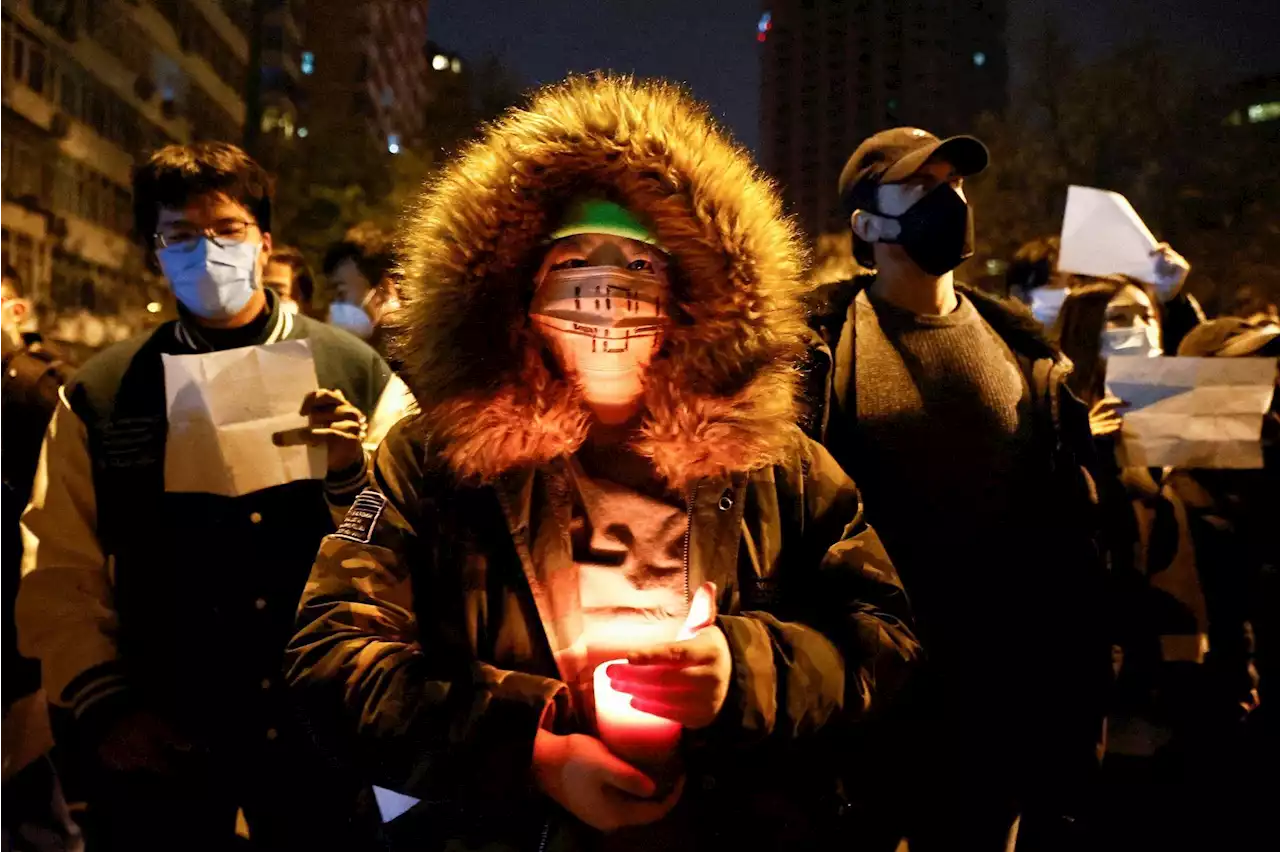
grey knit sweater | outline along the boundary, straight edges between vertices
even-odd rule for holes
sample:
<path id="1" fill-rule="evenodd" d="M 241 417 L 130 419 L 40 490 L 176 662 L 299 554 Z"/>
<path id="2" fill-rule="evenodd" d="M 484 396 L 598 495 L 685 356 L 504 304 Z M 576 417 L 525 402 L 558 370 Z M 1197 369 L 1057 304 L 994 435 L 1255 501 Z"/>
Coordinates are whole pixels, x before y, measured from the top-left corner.
<path id="1" fill-rule="evenodd" d="M 1028 495 L 1021 485 L 1032 424 L 1031 393 L 1011 351 L 962 293 L 956 310 L 945 316 L 917 315 L 863 292 L 856 300 L 856 383 L 858 472 L 870 519 L 880 532 L 923 616 L 954 595 L 986 584 L 963 579 L 976 559 L 983 569 L 1010 569 L 1016 537 L 1010 533 Z"/>

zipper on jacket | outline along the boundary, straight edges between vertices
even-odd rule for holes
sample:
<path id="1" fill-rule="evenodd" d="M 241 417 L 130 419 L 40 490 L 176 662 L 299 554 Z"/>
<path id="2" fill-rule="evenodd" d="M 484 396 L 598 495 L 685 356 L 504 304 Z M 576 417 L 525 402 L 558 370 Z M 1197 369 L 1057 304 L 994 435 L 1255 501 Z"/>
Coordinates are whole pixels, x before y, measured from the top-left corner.
<path id="1" fill-rule="evenodd" d="M 686 593 L 686 607 L 691 606 L 692 596 L 690 585 L 691 536 L 694 517 L 694 509 L 699 485 L 695 483 L 688 498 L 687 515 L 687 525 L 685 535 L 684 558 L 683 570 Z"/>
<path id="2" fill-rule="evenodd" d="M 540 840 L 537 848 L 537 852 L 546 852 L 551 824 L 550 817 L 544 823 L 541 833 Z"/>

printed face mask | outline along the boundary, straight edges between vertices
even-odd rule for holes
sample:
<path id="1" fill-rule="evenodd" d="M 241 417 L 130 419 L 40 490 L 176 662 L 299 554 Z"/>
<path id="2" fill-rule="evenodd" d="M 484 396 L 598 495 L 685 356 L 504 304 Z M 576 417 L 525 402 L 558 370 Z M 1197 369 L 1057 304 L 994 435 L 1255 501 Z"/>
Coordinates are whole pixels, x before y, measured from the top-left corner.
<path id="1" fill-rule="evenodd" d="M 901 215 L 875 214 L 898 221 L 899 233 L 894 239 L 882 238 L 882 242 L 899 244 L 916 264 L 927 273 L 940 276 L 953 269 L 974 254 L 974 226 L 971 207 L 949 184 L 940 184 L 928 192 Z"/>
<path id="2" fill-rule="evenodd" d="M 651 274 L 612 267 L 589 267 L 548 272 L 534 296 L 530 312 L 533 323 L 547 343 L 564 372 L 578 383 L 592 407 L 630 407 L 643 395 L 645 370 L 661 345 L 663 331 L 668 318 L 664 283 Z"/>
<path id="3" fill-rule="evenodd" d="M 249 301 L 257 285 L 257 261 L 261 246 L 256 242 L 236 243 L 223 247 L 206 237 L 200 240 L 193 249 L 184 251 L 172 246 L 159 250 L 156 255 L 177 299 L 190 313 L 205 319 L 227 319 L 239 313 Z"/>
<path id="4" fill-rule="evenodd" d="M 1136 325 L 1129 327 L 1104 329 L 1101 333 L 1099 355 L 1104 358 L 1116 356 L 1157 357 L 1163 354 L 1159 339 L 1159 327 L 1154 325 Z"/>
<path id="5" fill-rule="evenodd" d="M 1035 319 L 1048 329 L 1052 329 L 1060 312 L 1069 291 L 1064 287 L 1051 287 L 1043 286 L 1030 291 L 1030 309 Z"/>
<path id="6" fill-rule="evenodd" d="M 329 305 L 328 318 L 328 323 L 345 330 L 359 338 L 367 340 L 372 336 L 374 329 L 373 321 L 367 312 L 363 307 L 347 302 L 334 302 Z"/>

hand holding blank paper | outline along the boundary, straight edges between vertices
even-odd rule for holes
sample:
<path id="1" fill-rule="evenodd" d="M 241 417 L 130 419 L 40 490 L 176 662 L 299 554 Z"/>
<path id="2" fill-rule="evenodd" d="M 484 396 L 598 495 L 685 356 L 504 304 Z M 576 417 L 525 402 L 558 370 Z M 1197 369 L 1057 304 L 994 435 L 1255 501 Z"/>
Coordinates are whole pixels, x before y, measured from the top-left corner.
<path id="1" fill-rule="evenodd" d="M 1093 276 L 1124 274 L 1155 284 L 1156 264 L 1151 254 L 1160 245 L 1125 197 L 1117 193 L 1090 187 L 1069 186 L 1057 267 L 1060 271 Z"/>

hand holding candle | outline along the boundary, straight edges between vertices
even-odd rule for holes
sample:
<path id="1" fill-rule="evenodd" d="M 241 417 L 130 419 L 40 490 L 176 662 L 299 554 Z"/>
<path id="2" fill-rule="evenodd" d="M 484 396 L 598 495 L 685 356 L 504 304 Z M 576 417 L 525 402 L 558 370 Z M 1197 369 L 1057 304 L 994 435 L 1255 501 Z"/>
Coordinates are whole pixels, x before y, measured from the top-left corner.
<path id="1" fill-rule="evenodd" d="M 695 592 L 686 624 L 677 641 L 632 652 L 625 662 L 601 665 L 614 692 L 630 694 L 630 708 L 695 729 L 707 727 L 715 720 L 726 698 L 732 673 L 732 659 L 726 638 L 716 624 L 715 585 L 707 582 Z M 601 671 L 597 669 L 597 701 L 599 701 L 599 682 Z"/>
<path id="2" fill-rule="evenodd" d="M 533 751 L 533 776 L 541 790 L 588 825 L 603 831 L 613 831 L 623 827 L 652 823 L 666 815 L 679 799 L 683 788 L 679 779 L 666 791 L 661 791 L 655 781 L 611 752 L 599 740 L 582 734 L 558 735 L 540 729 L 535 736 Z"/>

